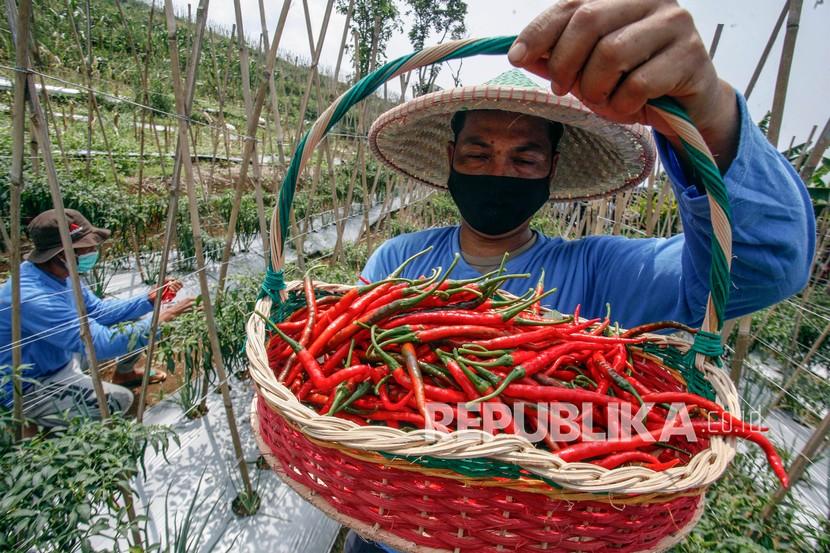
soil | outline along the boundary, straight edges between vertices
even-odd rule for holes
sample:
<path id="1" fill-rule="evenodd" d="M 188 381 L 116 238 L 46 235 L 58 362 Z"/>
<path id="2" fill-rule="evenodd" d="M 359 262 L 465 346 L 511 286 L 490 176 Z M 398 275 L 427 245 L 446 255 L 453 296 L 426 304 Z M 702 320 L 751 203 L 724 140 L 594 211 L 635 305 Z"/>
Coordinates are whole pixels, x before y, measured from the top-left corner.
<path id="1" fill-rule="evenodd" d="M 163 363 L 154 363 L 152 368 L 156 371 L 162 371 L 167 373 L 167 378 L 162 382 L 148 385 L 146 396 L 146 408 L 153 406 L 179 389 L 181 385 L 181 379 L 183 374 L 183 370 L 167 371 Z M 101 372 L 103 381 L 112 382 L 112 378 L 115 368 L 115 364 L 112 360 L 102 364 Z M 130 388 L 134 394 L 134 401 L 130 409 L 127 413 L 128 416 L 135 416 L 137 412 L 138 401 L 140 392 L 140 385 Z M 146 356 L 143 354 L 137 363 L 137 367 L 143 367 L 146 362 Z"/>

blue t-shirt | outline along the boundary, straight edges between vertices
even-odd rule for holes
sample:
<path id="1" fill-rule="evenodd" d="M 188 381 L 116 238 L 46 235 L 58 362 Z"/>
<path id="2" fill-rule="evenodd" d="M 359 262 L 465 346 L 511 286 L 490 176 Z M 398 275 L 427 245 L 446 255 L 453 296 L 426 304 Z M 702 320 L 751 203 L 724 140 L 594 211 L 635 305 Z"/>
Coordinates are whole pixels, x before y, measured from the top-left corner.
<path id="1" fill-rule="evenodd" d="M 21 292 L 21 305 L 22 363 L 26 366 L 21 374 L 26 378 L 37 379 L 57 372 L 69 362 L 73 354 L 85 352 L 80 333 L 80 326 L 71 285 L 68 279 L 59 279 L 28 262 L 23 262 L 20 268 Z M 83 296 L 96 355 L 99 360 L 111 359 L 143 346 L 147 343 L 150 320 L 146 319 L 120 326 L 115 325 L 137 319 L 150 312 L 153 306 L 145 295 L 123 300 L 119 299 L 101 300 L 83 285 Z M 0 286 L 0 377 L 8 374 L 11 363 L 11 280 Z M 0 388 L 0 401 L 8 405 L 12 402 L 11 382 Z M 29 387 L 24 382 L 24 390 Z"/>
<path id="2" fill-rule="evenodd" d="M 544 301 L 546 306 L 570 313 L 580 304 L 583 317 L 603 317 L 609 303 L 613 319 L 625 327 L 661 320 L 673 320 L 699 327 L 704 316 L 709 286 L 711 224 L 707 197 L 688 181 L 674 152 L 665 139 L 656 134 L 658 150 L 677 197 L 684 233 L 668 238 L 635 239 L 616 236 L 592 236 L 572 241 L 539 234 L 533 247 L 507 260 L 507 273 L 530 273 L 530 279 L 508 281 L 502 288 L 519 296 L 536 285 L 544 268 L 545 289 L 558 289 Z M 799 291 L 806 284 L 815 247 L 815 221 L 812 205 L 804 184 L 789 162 L 771 146 L 750 118 L 743 98 L 738 95 L 741 117 L 740 140 L 737 155 L 724 176 L 733 220 L 733 252 L 730 295 L 725 316 L 733 318 L 764 308 Z M 402 273 L 408 279 L 430 274 L 434 267 L 447 268 L 460 248 L 458 225 L 401 235 L 384 242 L 371 256 L 361 274 L 371 282 L 384 278 L 408 257 L 432 245 L 433 250 L 413 261 Z M 451 277 L 458 279 L 477 277 L 479 273 L 461 258 Z"/>

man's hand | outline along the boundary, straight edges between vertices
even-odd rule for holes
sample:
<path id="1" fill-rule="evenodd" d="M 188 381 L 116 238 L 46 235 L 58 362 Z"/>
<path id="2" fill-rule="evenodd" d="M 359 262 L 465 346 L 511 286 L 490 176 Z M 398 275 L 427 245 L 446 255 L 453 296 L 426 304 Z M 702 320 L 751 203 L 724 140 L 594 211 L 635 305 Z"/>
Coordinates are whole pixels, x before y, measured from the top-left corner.
<path id="1" fill-rule="evenodd" d="M 539 15 L 521 32 L 508 55 L 512 63 L 551 81 L 552 90 L 559 96 L 571 92 L 596 113 L 615 122 L 648 124 L 677 144 L 675 133 L 645 105 L 649 99 L 670 95 L 683 106 L 702 135 L 722 170 L 727 168 L 736 154 L 739 131 L 738 111 L 734 90 L 718 77 L 690 14 L 673 0 L 562 0 Z"/>
<path id="2" fill-rule="evenodd" d="M 183 313 L 191 309 L 196 299 L 192 297 L 188 297 L 180 300 L 175 303 L 163 306 L 159 315 L 159 323 L 166 323 L 173 320 Z"/>
<path id="3" fill-rule="evenodd" d="M 159 289 L 152 289 L 148 294 L 148 299 L 153 305 L 160 290 L 163 294 L 162 299 L 165 300 L 164 293 L 171 294 L 173 298 L 182 289 L 183 285 L 180 281 L 172 278 L 165 278 L 165 284 Z"/>

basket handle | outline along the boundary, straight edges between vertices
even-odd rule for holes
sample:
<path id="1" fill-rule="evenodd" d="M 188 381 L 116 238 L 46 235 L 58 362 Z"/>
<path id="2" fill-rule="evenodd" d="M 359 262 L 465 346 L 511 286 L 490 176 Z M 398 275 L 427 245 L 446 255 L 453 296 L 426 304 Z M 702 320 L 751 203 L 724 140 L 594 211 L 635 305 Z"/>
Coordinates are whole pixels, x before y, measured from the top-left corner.
<path id="1" fill-rule="evenodd" d="M 436 63 L 478 55 L 505 55 L 517 37 L 505 36 L 480 39 L 468 39 L 446 42 L 395 59 L 362 78 L 332 103 L 319 117 L 298 143 L 282 183 L 277 206 L 273 213 L 271 227 L 271 265 L 267 271 L 262 293 L 277 299 L 284 287 L 282 272 L 284 264 L 284 246 L 288 233 L 288 222 L 298 178 L 317 145 L 350 108 L 379 89 L 384 83 L 413 70 Z M 665 97 L 648 101 L 648 107 L 654 115 L 661 117 L 678 135 L 696 176 L 707 192 L 713 231 L 711 242 L 710 292 L 703 323 L 686 358 L 685 366 L 702 369 L 706 356 L 718 359 L 722 351 L 719 333 L 723 324 L 725 307 L 728 299 L 732 241 L 731 218 L 726 189 L 719 170 L 706 144 L 685 111 L 672 98 Z"/>

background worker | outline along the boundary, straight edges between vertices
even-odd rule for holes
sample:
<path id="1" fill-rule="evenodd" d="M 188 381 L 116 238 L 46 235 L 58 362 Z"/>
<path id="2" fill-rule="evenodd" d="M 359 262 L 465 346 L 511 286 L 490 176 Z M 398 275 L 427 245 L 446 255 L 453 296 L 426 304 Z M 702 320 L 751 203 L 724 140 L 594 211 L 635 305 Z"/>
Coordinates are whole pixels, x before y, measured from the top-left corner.
<path id="1" fill-rule="evenodd" d="M 24 417 L 42 426 L 53 426 L 75 416 L 100 417 L 91 377 L 83 371 L 86 366 L 78 316 L 55 211 L 50 210 L 36 216 L 27 228 L 34 247 L 20 267 L 21 291 L 21 335 Z M 133 392 L 121 385 L 132 386 L 140 384 L 144 370 L 136 366 L 140 349 L 147 343 L 150 319 L 137 320 L 152 311 L 157 291 L 127 299 L 100 300 L 83 284 L 83 295 L 96 356 L 99 361 L 118 358 L 112 383 L 103 383 L 111 412 L 126 412 L 132 404 Z M 66 213 L 79 273 L 87 273 L 96 264 L 100 247 L 110 235 L 110 231 L 95 227 L 78 211 L 67 208 Z M 11 284 L 8 280 L 0 289 L 0 376 L 4 377 L 0 398 L 7 407 L 12 405 L 11 366 Z M 193 298 L 184 298 L 176 303 L 162 306 L 159 320 L 164 324 L 192 307 Z M 150 382 L 160 382 L 167 376 L 161 370 L 150 375 Z M 177 293 L 182 287 L 179 281 L 169 281 L 168 286 Z"/>

